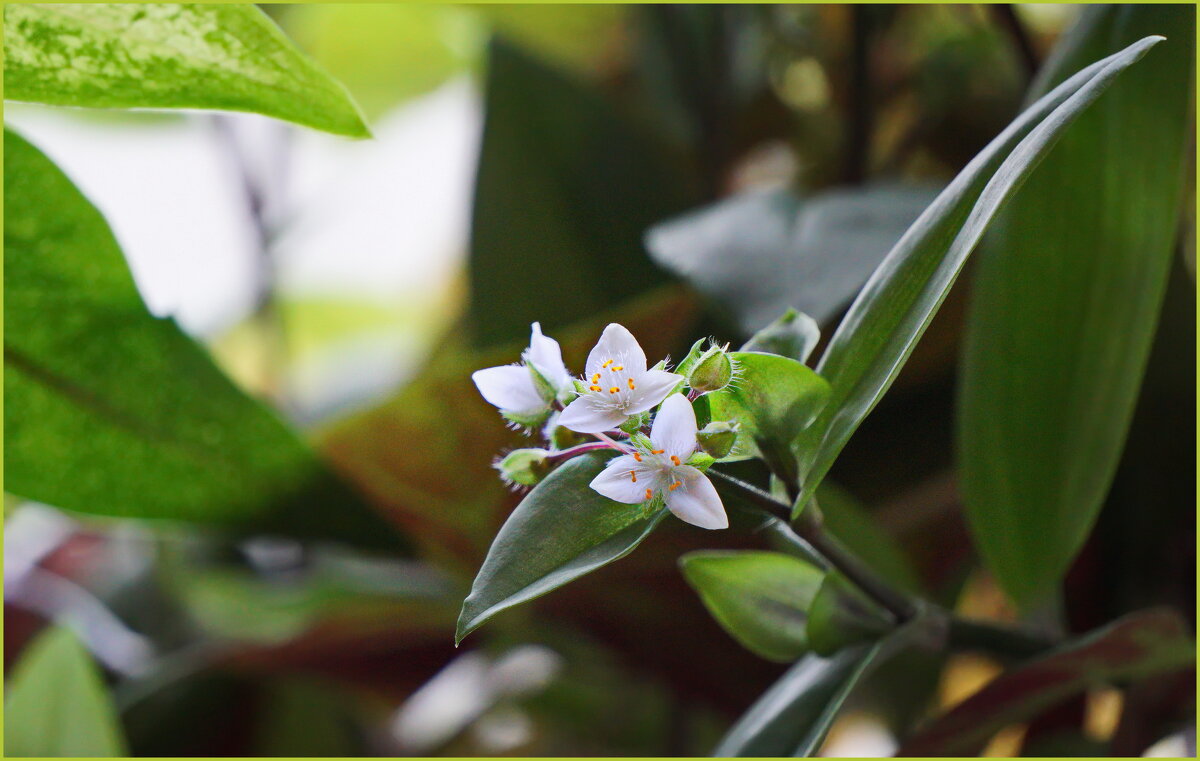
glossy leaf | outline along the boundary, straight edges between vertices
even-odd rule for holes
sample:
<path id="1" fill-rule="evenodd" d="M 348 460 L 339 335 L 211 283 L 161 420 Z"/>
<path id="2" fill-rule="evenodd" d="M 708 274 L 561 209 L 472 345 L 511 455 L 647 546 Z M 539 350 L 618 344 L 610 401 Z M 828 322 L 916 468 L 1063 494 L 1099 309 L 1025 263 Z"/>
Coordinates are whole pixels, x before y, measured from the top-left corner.
<path id="1" fill-rule="evenodd" d="M 756 331 L 792 307 L 823 323 L 835 316 L 853 297 L 886 254 L 935 195 L 932 189 L 895 186 L 879 186 L 862 189 L 838 189 L 803 198 L 788 190 L 749 193 L 721 201 L 654 226 L 647 234 L 647 246 L 656 261 L 688 280 L 693 286 L 732 312 L 745 332 Z"/>
<path id="2" fill-rule="evenodd" d="M 1153 32 L 1171 36 L 1128 73 L 1070 129 L 995 224 L 979 255 L 963 360 L 959 433 L 965 503 L 972 530 L 986 563 L 1006 591 L 1023 605 L 1034 605 L 1055 588 L 1088 535 L 1108 492 L 1125 442 L 1159 314 L 1178 231 L 1185 169 L 1192 137 L 1194 7 L 1180 5 L 1090 6 L 1047 66 L 1041 89 L 1051 86 L 1082 64 Z"/>
<path id="3" fill-rule="evenodd" d="M 833 387 L 832 399 L 810 431 L 811 441 L 801 449 L 800 475 L 803 491 L 794 508 L 799 514 L 853 433 L 890 386 L 949 291 L 966 260 L 994 216 L 1073 121 L 1098 98 L 1123 71 L 1137 61 L 1162 38 L 1146 38 L 1082 70 L 1028 108 L 970 162 L 906 232 L 865 285 L 837 329 L 817 369 Z"/>
<path id="4" fill-rule="evenodd" d="M 57 105 L 109 108 L 198 108 L 253 112 L 343 135 L 365 137 L 370 133 L 345 90 L 291 44 L 271 20 L 251 4 L 88 4 L 7 5 L 4 9 L 4 98 Z"/>
<path id="5" fill-rule="evenodd" d="M 531 321 L 539 321 L 548 332 L 582 319 L 666 281 L 666 275 L 655 267 L 641 249 L 644 228 L 696 201 L 695 185 L 654 135 L 628 119 L 600 93 L 546 66 L 499 38 L 491 44 L 487 68 L 484 133 L 476 179 L 469 272 L 472 295 L 469 313 L 476 345 L 487 346 L 526 339 Z"/>
<path id="6" fill-rule="evenodd" d="M 747 343 L 742 346 L 741 351 L 778 354 L 805 364 L 820 338 L 820 330 L 815 320 L 805 314 L 789 308 L 781 317 L 755 333 Z"/>
<path id="7" fill-rule="evenodd" d="M 739 438 L 730 459 L 751 456 L 770 446 L 790 459 L 790 446 L 809 423 L 815 418 L 830 395 L 829 385 L 812 370 L 795 360 L 778 355 L 749 352 L 733 352 L 729 354 L 735 363 L 735 381 L 728 389 L 706 395 L 712 419 L 737 421 L 741 426 Z"/>
<path id="8" fill-rule="evenodd" d="M 679 561 L 685 578 L 700 596 L 707 609 L 727 632 L 750 650 L 767 659 L 791 662 L 807 651 L 806 623 L 808 610 L 825 574 L 819 569 L 797 558 L 779 553 L 752 551 L 702 551 L 685 554 Z"/>
<path id="9" fill-rule="evenodd" d="M 398 535 L 329 474 L 277 416 L 241 392 L 218 370 L 204 350 L 180 331 L 172 320 L 154 318 L 147 312 L 112 233 L 99 213 L 40 151 L 12 132 L 5 131 L 5 473 L 8 492 L 70 510 L 108 516 L 187 521 L 362 543 L 396 550 L 402 543 Z"/>
<path id="10" fill-rule="evenodd" d="M 1030 720 L 1067 698 L 1107 684 L 1152 677 L 1192 666 L 1195 660 L 1195 645 L 1182 618 L 1169 609 L 1157 608 L 1136 612 L 1002 675 L 923 729 L 903 746 L 900 755 L 919 756 L 969 756 L 978 754 L 994 734 L 1005 727 Z"/>
<path id="11" fill-rule="evenodd" d="M 7 681 L 4 710 L 4 752 L 6 757 L 121 757 L 128 754 L 112 700 L 90 655 L 68 629 L 50 627 L 30 643 Z"/>
<path id="12" fill-rule="evenodd" d="M 529 493 L 501 527 L 463 605 L 456 630 L 456 643 L 497 613 L 533 599 L 629 554 L 657 525 L 667 512 L 657 501 L 641 505 L 626 505 L 607 499 L 588 487 L 591 480 L 602 470 L 608 457 L 597 452 L 568 460 Z"/>

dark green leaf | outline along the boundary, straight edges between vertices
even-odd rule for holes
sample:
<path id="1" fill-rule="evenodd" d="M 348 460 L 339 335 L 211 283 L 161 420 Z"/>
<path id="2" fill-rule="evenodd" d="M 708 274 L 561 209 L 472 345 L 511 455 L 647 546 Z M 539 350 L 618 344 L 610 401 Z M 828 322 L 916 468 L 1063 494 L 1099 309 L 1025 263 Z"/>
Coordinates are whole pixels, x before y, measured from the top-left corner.
<path id="1" fill-rule="evenodd" d="M 778 355 L 749 352 L 734 352 L 730 354 L 735 363 L 735 381 L 728 389 L 706 395 L 713 420 L 736 420 L 741 426 L 739 439 L 730 458 L 742 458 L 756 454 L 768 446 L 791 457 L 790 446 L 809 423 L 817 416 L 830 394 L 829 385 L 812 370 L 795 360 Z"/>
<path id="2" fill-rule="evenodd" d="M 686 278 L 694 287 L 733 312 L 745 332 L 758 330 L 789 308 L 800 309 L 821 324 L 832 318 L 854 295 L 905 230 L 934 197 L 933 190 L 882 186 L 856 190 L 835 190 L 802 199 L 788 190 L 753 193 L 722 201 L 653 227 L 647 235 L 647 246 L 657 262 Z"/>
<path id="3" fill-rule="evenodd" d="M 125 744 L 111 698 L 91 657 L 69 630 L 51 627 L 31 643 L 16 666 L 6 685 L 4 732 L 4 752 L 6 757 L 120 757 L 126 755 Z"/>
<path id="4" fill-rule="evenodd" d="M 665 275 L 652 265 L 642 248 L 642 233 L 648 225 L 683 209 L 696 198 L 694 188 L 666 150 L 599 94 L 551 69 L 499 39 L 491 44 L 486 88 L 485 125 L 476 185 L 470 264 L 472 330 L 477 343 L 484 346 L 526 339 L 532 321 L 540 321 L 547 331 L 584 318 L 665 281 Z"/>
<path id="5" fill-rule="evenodd" d="M 807 315 L 789 308 L 781 317 L 755 333 L 747 343 L 742 346 L 741 351 L 778 354 L 805 363 L 819 341 L 820 331 L 816 321 Z"/>
<path id="6" fill-rule="evenodd" d="M 208 355 L 170 320 L 153 318 L 144 306 L 110 229 L 97 211 L 44 155 L 16 134 L 5 131 L 5 459 L 6 489 L 14 494 L 75 511 L 112 516 L 193 521 L 296 535 L 358 541 L 372 546 L 396 548 L 400 538 L 329 474 L 278 417 L 237 389 L 214 365 Z"/>
<path id="7" fill-rule="evenodd" d="M 1048 64 L 1042 91 L 1082 64 L 1153 32 L 1172 36 L 1117 82 L 1098 104 L 1080 117 L 997 221 L 982 250 L 974 282 L 964 358 L 959 431 L 965 505 L 978 546 L 997 580 L 1021 605 L 1033 605 L 1055 588 L 1092 528 L 1111 483 L 1125 441 L 1159 313 L 1178 230 L 1185 168 L 1192 136 L 1194 7 L 1185 5 L 1091 6 Z"/>
<path id="8" fill-rule="evenodd" d="M 727 632 L 750 650 L 767 659 L 781 661 L 793 661 L 808 649 L 805 631 L 807 610 L 819 588 L 824 575 L 821 570 L 792 556 L 770 552 L 748 551 L 703 551 L 690 553 L 680 558 L 680 566 L 687 581 L 697 591 L 708 610 Z"/>
<path id="9" fill-rule="evenodd" d="M 1195 659 L 1195 645 L 1182 618 L 1170 609 L 1156 608 L 1134 613 L 1002 675 L 926 727 L 903 746 L 900 755 L 919 756 L 976 756 L 995 733 L 1007 726 L 1028 721 L 1069 697 L 1106 684 L 1150 677 L 1191 666 Z"/>
<path id="10" fill-rule="evenodd" d="M 365 137 L 370 133 L 345 90 L 299 51 L 261 11 L 249 4 L 86 4 L 5 5 L 4 14 L 4 96 L 9 99 L 60 105 L 111 108 L 205 108 L 259 113 L 342 135 Z"/>
<path id="11" fill-rule="evenodd" d="M 1162 38 L 1146 38 L 1118 53 L 1088 66 L 1028 108 L 963 169 L 896 244 L 857 297 L 833 337 L 817 369 L 833 387 L 832 399 L 810 430 L 811 441 L 801 449 L 800 477 L 804 490 L 794 508 L 800 512 L 852 434 L 890 386 L 952 286 L 962 266 L 994 216 L 1075 118 L 1094 102 L 1123 71 L 1137 61 Z"/>
<path id="12" fill-rule="evenodd" d="M 626 505 L 609 500 L 590 488 L 589 483 L 603 468 L 608 457 L 598 452 L 568 460 L 527 495 L 498 532 L 460 612 L 456 634 L 457 642 L 499 612 L 542 595 L 631 553 L 667 513 L 656 501 L 645 505 Z"/>

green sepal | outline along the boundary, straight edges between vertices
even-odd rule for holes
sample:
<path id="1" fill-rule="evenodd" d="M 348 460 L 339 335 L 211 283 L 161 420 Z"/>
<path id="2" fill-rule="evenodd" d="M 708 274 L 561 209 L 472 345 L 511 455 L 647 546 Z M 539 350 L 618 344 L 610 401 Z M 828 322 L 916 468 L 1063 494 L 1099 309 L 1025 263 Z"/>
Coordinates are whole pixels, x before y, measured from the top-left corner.
<path id="1" fill-rule="evenodd" d="M 617 428 L 620 430 L 630 434 L 636 433 L 642 428 L 650 423 L 650 416 L 649 412 L 643 412 L 631 416 Z"/>
<path id="2" fill-rule="evenodd" d="M 702 451 L 692 454 L 686 462 L 686 464 L 695 467 L 703 472 L 708 470 L 711 465 L 716 462 L 716 458 Z"/>
<path id="3" fill-rule="evenodd" d="M 890 615 L 871 600 L 854 585 L 835 571 L 827 573 L 809 609 L 806 630 L 809 646 L 815 652 L 823 656 L 828 656 L 850 645 L 873 641 L 895 628 L 895 623 Z"/>

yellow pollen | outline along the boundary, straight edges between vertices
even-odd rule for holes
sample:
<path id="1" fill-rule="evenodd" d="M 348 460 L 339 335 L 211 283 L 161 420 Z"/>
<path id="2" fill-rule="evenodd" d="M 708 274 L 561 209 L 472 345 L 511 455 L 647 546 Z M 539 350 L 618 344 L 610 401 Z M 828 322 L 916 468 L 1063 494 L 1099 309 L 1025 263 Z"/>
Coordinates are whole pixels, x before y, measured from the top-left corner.
<path id="1" fill-rule="evenodd" d="M 632 470 L 630 471 L 631 481 L 631 482 L 636 483 L 637 481 L 636 475 L 636 471 Z"/>
<path id="2" fill-rule="evenodd" d="M 602 364 L 602 368 L 606 368 L 610 365 L 613 364 L 614 360 L 613 359 L 609 359 Z"/>
<path id="3" fill-rule="evenodd" d="M 611 373 L 612 372 L 617 372 L 623 370 L 623 365 L 618 365 L 610 368 Z"/>
<path id="4" fill-rule="evenodd" d="M 656 449 L 658 450 L 651 450 L 651 454 L 660 454 L 664 452 L 666 450 L 660 449 Z"/>
<path id="5" fill-rule="evenodd" d="M 614 386 L 609 389 L 609 393 L 611 394 L 615 394 L 619 392 L 619 387 Z"/>
<path id="6" fill-rule="evenodd" d="M 597 373 L 592 376 L 592 383 L 594 384 L 599 383 L 600 377 L 601 379 L 601 373 Z"/>
<path id="7" fill-rule="evenodd" d="M 634 390 L 636 387 L 634 382 L 632 378 L 629 378 L 627 382 L 628 382 L 628 386 L 630 390 Z"/>
<path id="8" fill-rule="evenodd" d="M 672 461 L 674 465 L 679 466 L 681 463 L 679 456 L 671 455 L 670 458 Z"/>
<path id="9" fill-rule="evenodd" d="M 652 490 L 648 488 L 645 491 L 645 499 L 649 500 L 652 496 Z"/>
<path id="10" fill-rule="evenodd" d="M 671 484 L 670 484 L 668 488 L 670 491 L 674 491 L 682 485 L 682 481 L 677 481 Z"/>
<path id="11" fill-rule="evenodd" d="M 603 390 L 601 386 L 597 385 L 591 385 L 589 388 L 590 390 L 599 392 Z"/>
<path id="12" fill-rule="evenodd" d="M 642 457 L 640 453 L 634 451 L 633 456 L 637 462 L 641 462 L 642 461 Z"/>

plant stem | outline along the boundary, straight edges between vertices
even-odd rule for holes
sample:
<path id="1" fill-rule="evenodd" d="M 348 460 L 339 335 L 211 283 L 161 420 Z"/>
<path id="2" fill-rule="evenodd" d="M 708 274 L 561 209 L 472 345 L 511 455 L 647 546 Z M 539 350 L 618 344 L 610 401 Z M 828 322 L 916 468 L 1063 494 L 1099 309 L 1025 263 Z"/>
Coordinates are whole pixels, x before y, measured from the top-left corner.
<path id="1" fill-rule="evenodd" d="M 547 459 L 551 462 L 557 463 L 589 452 L 607 449 L 613 448 L 609 443 L 599 442 L 585 443 L 557 451 L 552 452 Z"/>
<path id="2" fill-rule="evenodd" d="M 956 649 L 973 649 L 1020 658 L 1038 655 L 1058 644 L 1053 640 L 1036 633 L 1020 629 L 955 617 L 949 617 L 948 643 Z"/>

